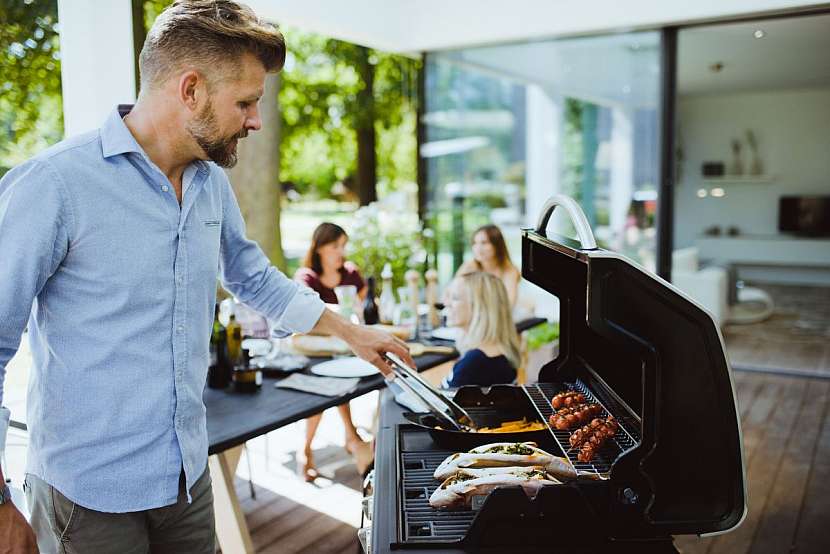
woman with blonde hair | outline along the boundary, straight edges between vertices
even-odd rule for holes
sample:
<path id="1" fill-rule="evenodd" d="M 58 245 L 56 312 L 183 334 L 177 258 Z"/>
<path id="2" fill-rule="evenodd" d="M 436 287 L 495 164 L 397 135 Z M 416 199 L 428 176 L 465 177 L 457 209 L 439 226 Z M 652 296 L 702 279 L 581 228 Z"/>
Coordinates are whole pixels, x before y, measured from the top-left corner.
<path id="1" fill-rule="evenodd" d="M 500 279 L 505 287 L 510 307 L 515 307 L 517 299 L 521 274 L 517 267 L 512 262 L 503 235 L 499 227 L 493 224 L 489 224 L 478 228 L 473 234 L 471 244 L 473 259 L 466 262 L 459 267 L 456 276 L 462 275 L 476 271 L 483 271 Z"/>
<path id="2" fill-rule="evenodd" d="M 447 388 L 454 388 L 466 385 L 484 386 L 502 383 L 512 383 L 516 378 L 516 370 L 520 364 L 520 342 L 513 320 L 505 286 L 500 279 L 484 271 L 462 274 L 454 280 L 450 288 L 449 301 L 448 324 L 462 328 L 464 332 L 457 344 L 464 356 L 454 365 L 451 373 L 441 385 Z"/>

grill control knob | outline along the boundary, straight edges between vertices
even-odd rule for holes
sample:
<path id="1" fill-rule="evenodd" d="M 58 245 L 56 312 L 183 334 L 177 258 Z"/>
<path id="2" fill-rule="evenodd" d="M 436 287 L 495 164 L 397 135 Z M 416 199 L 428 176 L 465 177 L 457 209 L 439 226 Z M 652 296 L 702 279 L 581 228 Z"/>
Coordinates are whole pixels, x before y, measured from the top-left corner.
<path id="1" fill-rule="evenodd" d="M 620 493 L 622 504 L 633 505 L 638 503 L 639 496 L 635 490 L 629 487 L 625 487 Z"/>

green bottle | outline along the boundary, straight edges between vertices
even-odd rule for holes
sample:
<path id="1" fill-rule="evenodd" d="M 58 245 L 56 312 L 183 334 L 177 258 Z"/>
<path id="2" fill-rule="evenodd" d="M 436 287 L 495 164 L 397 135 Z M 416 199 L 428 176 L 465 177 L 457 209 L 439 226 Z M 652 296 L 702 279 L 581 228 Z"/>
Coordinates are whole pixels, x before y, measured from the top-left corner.
<path id="1" fill-rule="evenodd" d="M 226 330 L 227 338 L 227 347 L 228 357 L 231 367 L 240 362 L 242 353 L 241 349 L 242 337 L 242 331 L 241 327 L 237 321 L 234 314 L 231 313 L 229 322 Z"/>
<path id="2" fill-rule="evenodd" d="M 232 367 L 228 358 L 227 341 L 227 331 L 218 319 L 219 311 L 219 305 L 216 303 L 214 319 L 210 341 L 210 364 L 208 370 L 208 384 L 209 388 L 224 389 L 231 383 L 231 371 Z"/>

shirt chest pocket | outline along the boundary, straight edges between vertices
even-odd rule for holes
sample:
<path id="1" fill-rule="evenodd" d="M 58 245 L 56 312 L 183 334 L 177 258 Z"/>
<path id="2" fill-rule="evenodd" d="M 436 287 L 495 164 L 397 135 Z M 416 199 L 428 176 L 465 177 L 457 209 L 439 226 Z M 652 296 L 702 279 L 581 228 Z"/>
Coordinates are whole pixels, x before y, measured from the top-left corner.
<path id="1" fill-rule="evenodd" d="M 197 279 L 209 279 L 211 283 L 215 281 L 218 273 L 222 223 L 222 215 L 206 214 L 201 214 L 197 217 L 192 218 L 185 227 L 184 239 L 187 245 L 188 257 L 188 266 L 193 277 Z"/>

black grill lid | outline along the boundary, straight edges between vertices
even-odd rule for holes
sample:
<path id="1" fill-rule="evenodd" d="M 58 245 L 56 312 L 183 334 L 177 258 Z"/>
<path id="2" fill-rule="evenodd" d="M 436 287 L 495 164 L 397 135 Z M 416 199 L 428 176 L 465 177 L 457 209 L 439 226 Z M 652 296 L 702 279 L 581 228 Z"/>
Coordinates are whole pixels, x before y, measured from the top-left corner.
<path id="1" fill-rule="evenodd" d="M 559 381 L 582 377 L 590 380 L 642 422 L 642 443 L 620 456 L 612 467 L 611 480 L 616 498 L 611 509 L 621 534 L 680 533 L 707 533 L 727 530 L 739 524 L 745 512 L 745 497 L 742 443 L 731 375 L 719 329 L 704 309 L 666 282 L 619 255 L 596 247 L 591 230 L 579 206 L 570 198 L 557 196 L 547 202 L 536 230 L 523 230 L 522 276 L 560 298 L 560 355 L 541 370 L 540 381 Z M 558 206 L 564 207 L 574 221 L 580 241 L 545 234 L 550 214 Z"/>

